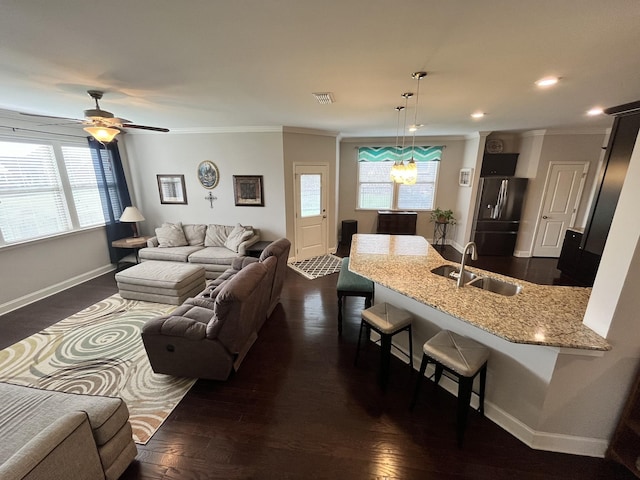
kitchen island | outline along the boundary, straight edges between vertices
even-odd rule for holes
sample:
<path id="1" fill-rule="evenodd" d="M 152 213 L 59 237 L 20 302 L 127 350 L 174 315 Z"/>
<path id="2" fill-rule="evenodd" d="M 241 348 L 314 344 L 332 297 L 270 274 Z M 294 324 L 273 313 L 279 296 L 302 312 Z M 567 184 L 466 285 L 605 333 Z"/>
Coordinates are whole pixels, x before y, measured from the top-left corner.
<path id="1" fill-rule="evenodd" d="M 359 234 L 353 237 L 350 256 L 350 270 L 392 290 L 513 343 L 517 343 L 590 350 L 610 350 L 608 342 L 582 323 L 591 288 L 539 285 L 470 267 L 466 270 L 478 275 L 502 280 L 520 286 L 520 292 L 512 296 L 505 296 L 470 286 L 457 288 L 456 281 L 431 272 L 438 266 L 453 264 L 441 256 L 422 236 L 366 235 Z"/>
<path id="2" fill-rule="evenodd" d="M 387 302 L 412 312 L 414 364 L 419 365 L 422 354 L 422 345 L 440 330 L 447 329 L 476 340 L 490 349 L 485 405 L 485 416 L 533 448 L 594 456 L 603 456 L 607 446 L 606 432 L 599 438 L 572 433 L 583 429 L 566 421 L 572 414 L 566 411 L 558 391 L 564 392 L 563 369 L 575 362 L 589 362 L 607 354 L 612 348 L 606 340 L 584 325 L 582 321 L 591 292 L 590 288 L 539 285 L 470 267 L 468 271 L 519 285 L 520 291 L 512 296 L 505 296 L 468 285 L 458 289 L 455 280 L 431 272 L 441 265 L 460 266 L 443 258 L 422 236 L 406 236 L 355 234 L 352 240 L 349 269 L 375 282 L 375 303 Z M 397 334 L 392 342 L 401 350 L 408 351 L 407 338 Z M 457 385 L 444 377 L 440 384 L 453 394 L 457 394 Z M 437 408 L 427 400 L 417 408 Z M 426 370 L 427 377 L 433 372 L 431 366 Z M 472 423 L 466 435 L 473 435 Z"/>

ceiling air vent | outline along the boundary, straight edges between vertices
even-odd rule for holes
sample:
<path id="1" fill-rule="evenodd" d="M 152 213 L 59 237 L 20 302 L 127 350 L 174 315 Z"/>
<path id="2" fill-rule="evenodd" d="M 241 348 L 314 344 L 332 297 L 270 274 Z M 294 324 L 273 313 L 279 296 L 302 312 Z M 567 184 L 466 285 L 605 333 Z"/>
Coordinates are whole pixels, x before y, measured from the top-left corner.
<path id="1" fill-rule="evenodd" d="M 334 103 L 334 99 L 332 93 L 328 92 L 321 92 L 317 93 L 312 93 L 312 94 L 316 99 L 319 104 L 329 104 Z"/>

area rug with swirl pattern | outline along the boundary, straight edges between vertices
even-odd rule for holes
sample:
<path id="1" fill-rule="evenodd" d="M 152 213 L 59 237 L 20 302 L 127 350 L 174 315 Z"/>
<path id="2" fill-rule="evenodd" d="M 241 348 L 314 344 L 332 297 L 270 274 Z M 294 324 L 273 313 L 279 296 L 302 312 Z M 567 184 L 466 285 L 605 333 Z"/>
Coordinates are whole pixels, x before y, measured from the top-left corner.
<path id="1" fill-rule="evenodd" d="M 196 381 L 193 379 L 176 377 L 154 373 L 149 363 L 140 335 L 143 324 L 149 319 L 172 312 L 177 306 L 123 299 L 115 294 L 5 349 L 0 351 L 0 381 L 50 390 L 94 395 L 117 396 L 125 401 L 129 409 L 134 441 L 145 445 Z"/>

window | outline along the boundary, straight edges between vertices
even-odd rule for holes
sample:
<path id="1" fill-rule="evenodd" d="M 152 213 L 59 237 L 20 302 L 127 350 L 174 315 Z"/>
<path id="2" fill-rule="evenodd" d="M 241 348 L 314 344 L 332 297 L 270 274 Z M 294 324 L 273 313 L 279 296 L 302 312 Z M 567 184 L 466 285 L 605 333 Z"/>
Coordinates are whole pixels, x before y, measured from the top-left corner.
<path id="1" fill-rule="evenodd" d="M 0 145 L 0 245 L 16 243 L 57 234 L 80 228 L 104 224 L 104 219 L 90 151 L 88 146 L 52 142 L 16 140 L 1 140 Z"/>
<path id="2" fill-rule="evenodd" d="M 360 147 L 358 153 L 358 209 L 396 209 L 431 210 L 434 206 L 436 185 L 439 165 L 443 148 L 442 146 L 423 146 L 421 147 L 405 147 L 401 157 L 406 161 L 413 157 L 418 169 L 418 176 L 416 184 L 412 185 L 396 184 L 390 179 L 391 168 L 398 157 L 401 149 L 394 147 Z"/>

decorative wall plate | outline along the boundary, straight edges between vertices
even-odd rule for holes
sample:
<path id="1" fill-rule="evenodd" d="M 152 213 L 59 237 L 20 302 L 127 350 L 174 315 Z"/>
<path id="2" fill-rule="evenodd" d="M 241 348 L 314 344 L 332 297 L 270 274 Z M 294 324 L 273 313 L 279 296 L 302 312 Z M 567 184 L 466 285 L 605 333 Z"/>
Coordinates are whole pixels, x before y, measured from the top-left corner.
<path id="1" fill-rule="evenodd" d="M 499 139 L 488 139 L 486 142 L 486 152 L 489 153 L 502 153 L 503 151 L 503 141 Z"/>
<path id="2" fill-rule="evenodd" d="M 197 172 L 198 178 L 203 187 L 208 189 L 212 189 L 216 187 L 219 181 L 219 172 L 217 166 L 213 162 L 209 161 L 204 161 L 199 164 Z"/>

